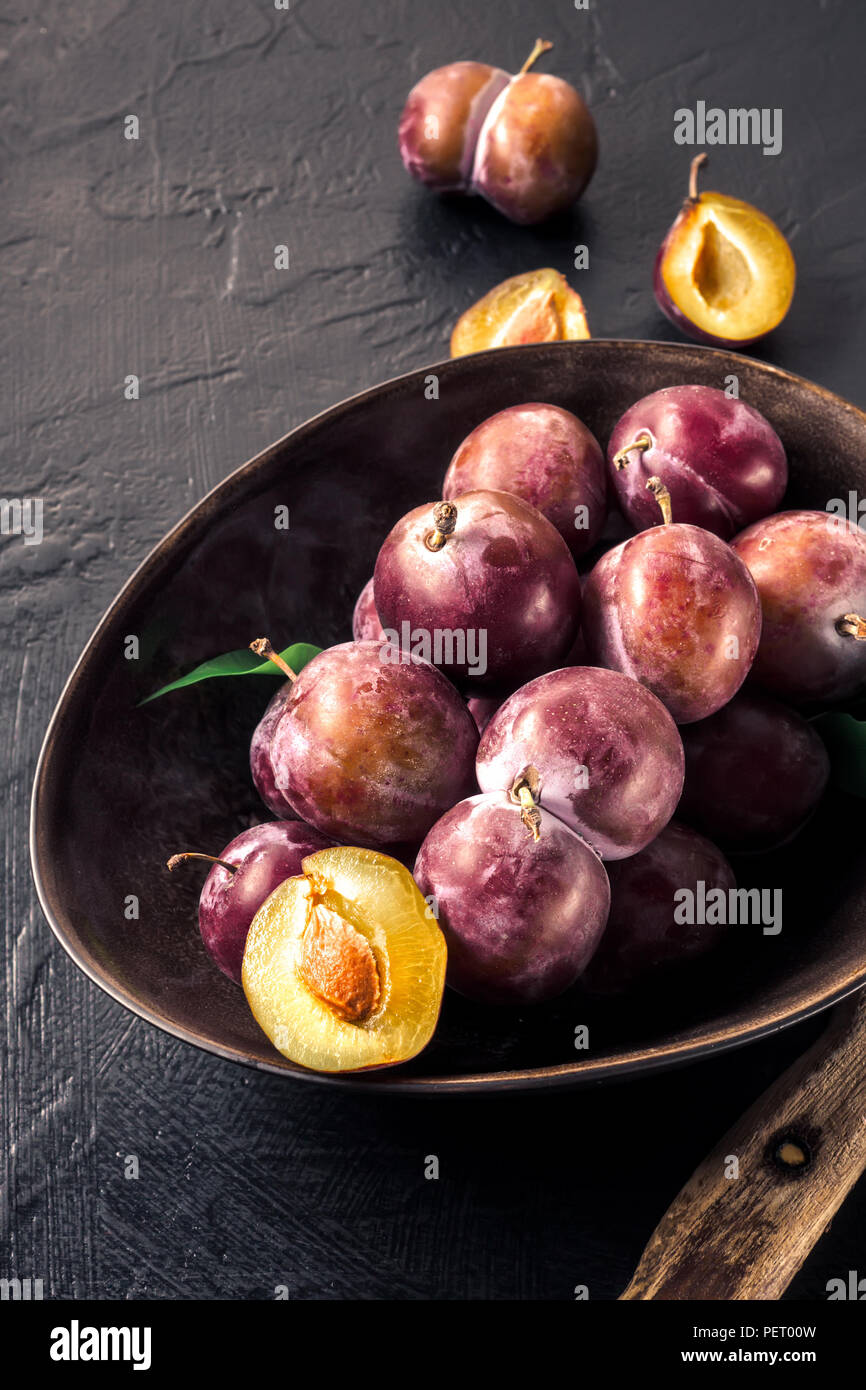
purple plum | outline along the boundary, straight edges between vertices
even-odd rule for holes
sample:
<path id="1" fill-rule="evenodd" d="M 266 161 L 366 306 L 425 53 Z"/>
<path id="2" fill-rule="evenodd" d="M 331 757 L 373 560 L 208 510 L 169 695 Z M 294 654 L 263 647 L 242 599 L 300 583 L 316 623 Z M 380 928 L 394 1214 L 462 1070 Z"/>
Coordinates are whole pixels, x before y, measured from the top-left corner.
<path id="1" fill-rule="evenodd" d="M 275 784 L 302 818 L 342 842 L 375 848 L 421 841 L 430 827 L 447 808 L 474 790 L 473 762 L 478 740 L 477 727 L 463 699 L 446 678 L 427 661 L 375 641 L 337 644 L 315 656 L 296 678 L 271 738 L 271 755 Z"/>
<path id="2" fill-rule="evenodd" d="M 583 589 L 584 613 L 582 631 L 592 661 L 634 677 L 661 699 L 678 723 L 685 724 L 708 717 L 732 698 L 748 675 L 757 651 L 761 628 L 761 609 L 756 587 L 746 566 L 726 543 L 704 528 L 674 522 L 642 532 L 601 556 Z"/>
<path id="3" fill-rule="evenodd" d="M 610 474 L 620 507 L 638 532 L 658 523 L 658 511 L 646 484 L 651 477 L 658 477 L 670 492 L 675 521 L 702 526 L 728 541 L 741 528 L 775 510 L 787 487 L 788 469 L 784 448 L 774 429 L 756 409 L 718 389 L 700 385 L 684 385 L 661 389 L 632 405 L 616 424 L 607 447 Z"/>
<path id="4" fill-rule="evenodd" d="M 271 737 L 291 691 L 291 682 L 287 681 L 273 696 L 253 734 L 250 746 L 250 768 L 254 784 L 263 802 L 274 815 L 287 820 L 300 819 L 275 783 L 271 759 Z"/>
<path id="5" fill-rule="evenodd" d="M 726 894 L 737 886 L 733 871 L 719 848 L 695 831 L 672 820 L 659 836 L 638 854 L 610 867 L 611 903 L 607 926 L 582 981 L 594 993 L 620 993 L 655 976 L 660 970 L 699 957 L 718 945 L 728 930 L 726 912 L 722 922 L 699 920 L 701 916 L 717 916 L 715 912 L 700 913 L 698 904 L 716 889 Z M 696 909 L 689 915 L 687 894 L 691 894 Z"/>
<path id="6" fill-rule="evenodd" d="M 241 983 L 241 968 L 246 938 L 254 916 L 267 898 L 286 879 L 301 874 L 303 857 L 332 846 L 335 842 L 303 822 L 279 820 L 253 826 L 232 839 L 210 869 L 200 895 L 198 919 L 202 939 L 208 952 L 221 971 L 237 983 Z M 186 858 L 212 858 L 208 856 L 180 854 L 169 861 L 169 867 Z"/>
<path id="7" fill-rule="evenodd" d="M 857 525 L 840 516 L 824 512 L 799 510 L 779 513 L 751 526 L 732 541 L 733 549 L 749 569 L 758 588 L 763 614 L 762 635 L 752 674 L 756 682 L 780 698 L 797 705 L 815 702 L 834 703 L 861 693 L 866 687 L 866 536 Z"/>
<path id="8" fill-rule="evenodd" d="M 644 686 L 621 673 L 592 667 L 571 667 L 545 674 L 513 693 L 489 723 L 479 745 L 476 767 L 480 790 L 510 792 L 516 780 L 530 768 L 538 775 L 540 804 L 582 836 L 607 861 L 635 854 L 660 833 L 673 814 L 682 789 L 684 765 L 682 743 L 676 725 L 664 705 Z"/>
<path id="9" fill-rule="evenodd" d="M 580 584 L 572 556 L 556 528 L 531 505 L 508 493 L 478 489 L 448 501 L 417 507 L 396 524 L 382 546 L 375 566 L 375 605 L 390 640 L 428 656 L 454 680 L 470 680 L 490 687 L 513 686 L 558 664 L 573 644 L 579 626 Z"/>
<path id="10" fill-rule="evenodd" d="M 574 983 L 592 954 L 606 922 L 609 904 L 609 884 L 601 861 L 579 836 L 545 810 L 536 808 L 536 838 L 526 824 L 522 806 L 500 793 L 473 796 L 452 808 L 433 826 L 421 847 L 414 869 L 415 880 L 435 913 L 448 945 L 447 982 L 461 994 L 488 1004 L 532 1004 L 552 999 Z"/>
<path id="11" fill-rule="evenodd" d="M 470 694 L 467 699 L 467 704 L 480 734 L 482 734 L 493 716 L 501 706 L 506 696 L 498 695 Z"/>
<path id="12" fill-rule="evenodd" d="M 352 625 L 353 637 L 355 641 L 363 641 L 368 640 L 381 641 L 385 635 L 376 610 L 373 588 L 373 578 L 367 581 L 361 592 L 356 603 L 353 613 Z"/>
<path id="13" fill-rule="evenodd" d="M 683 796 L 677 814 L 727 849 L 768 849 L 791 838 L 814 811 L 826 788 L 830 771 L 828 753 L 818 733 L 801 715 L 759 692 L 743 692 L 713 716 L 682 730 L 686 770 Z"/>
<path id="14" fill-rule="evenodd" d="M 483 421 L 464 440 L 455 453 L 444 478 L 443 497 L 453 499 L 467 492 L 480 489 L 508 492 L 518 496 L 539 510 L 559 531 L 576 560 L 596 544 L 606 520 L 607 503 L 604 455 L 595 437 L 581 421 L 569 411 L 553 405 L 533 402 L 506 408 Z"/>

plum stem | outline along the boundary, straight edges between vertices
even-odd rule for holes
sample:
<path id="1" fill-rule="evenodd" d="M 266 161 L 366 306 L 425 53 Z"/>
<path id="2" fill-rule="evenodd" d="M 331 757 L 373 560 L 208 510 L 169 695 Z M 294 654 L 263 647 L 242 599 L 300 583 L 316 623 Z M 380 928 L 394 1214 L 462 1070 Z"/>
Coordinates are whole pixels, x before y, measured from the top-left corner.
<path id="1" fill-rule="evenodd" d="M 540 840 L 541 815 L 535 800 L 534 790 L 531 784 L 529 774 L 534 773 L 535 769 L 528 769 L 516 778 L 512 786 L 510 794 L 512 799 L 519 803 L 521 807 L 521 821 L 536 843 Z M 537 790 L 537 774 L 535 773 Z"/>
<path id="2" fill-rule="evenodd" d="M 539 38 L 536 41 L 532 51 L 520 69 L 519 75 L 527 73 L 540 56 L 554 47 L 553 42 Z"/>
<path id="3" fill-rule="evenodd" d="M 435 506 L 433 510 L 434 528 L 425 536 L 425 545 L 430 551 L 439 552 L 445 545 L 447 540 L 455 531 L 457 520 L 457 508 L 452 502 L 440 501 Z"/>
<path id="4" fill-rule="evenodd" d="M 258 638 L 249 644 L 250 649 L 256 654 L 264 657 L 271 661 L 292 683 L 297 679 L 297 675 L 288 665 L 283 658 L 273 647 L 268 638 Z"/>
<path id="5" fill-rule="evenodd" d="M 670 524 L 672 520 L 672 512 L 670 492 L 658 476 L 649 477 L 646 486 L 647 490 L 651 492 L 661 510 L 663 524 Z"/>
<path id="6" fill-rule="evenodd" d="M 701 167 L 708 162 L 708 156 L 705 152 L 701 152 L 692 159 L 690 166 L 688 197 L 689 202 L 694 203 L 699 201 L 698 184 L 698 173 Z"/>
<path id="7" fill-rule="evenodd" d="M 614 455 L 613 464 L 618 471 L 622 471 L 628 464 L 629 460 L 628 455 L 635 450 L 643 452 L 652 447 L 652 439 L 647 431 L 641 431 L 632 441 L 621 449 Z"/>
<path id="8" fill-rule="evenodd" d="M 839 618 L 836 623 L 836 630 L 841 635 L 848 636 L 860 641 L 866 641 L 866 620 L 857 614 L 849 613 Z"/>
<path id="9" fill-rule="evenodd" d="M 167 862 L 167 868 L 171 871 L 180 864 L 189 860 L 203 860 L 221 866 L 234 875 L 239 866 L 217 857 L 197 852 L 183 852 L 173 855 Z"/>

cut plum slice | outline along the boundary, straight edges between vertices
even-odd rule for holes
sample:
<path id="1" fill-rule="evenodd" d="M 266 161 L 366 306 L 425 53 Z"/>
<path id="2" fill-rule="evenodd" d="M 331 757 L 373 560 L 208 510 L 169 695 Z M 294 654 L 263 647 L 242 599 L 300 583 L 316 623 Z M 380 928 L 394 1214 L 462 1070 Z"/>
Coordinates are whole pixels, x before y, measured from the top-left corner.
<path id="1" fill-rule="evenodd" d="M 497 285 L 461 315 L 452 334 L 450 348 L 452 358 L 491 348 L 552 341 L 589 339 L 590 333 L 582 299 L 557 270 L 544 268 L 511 277 Z"/>

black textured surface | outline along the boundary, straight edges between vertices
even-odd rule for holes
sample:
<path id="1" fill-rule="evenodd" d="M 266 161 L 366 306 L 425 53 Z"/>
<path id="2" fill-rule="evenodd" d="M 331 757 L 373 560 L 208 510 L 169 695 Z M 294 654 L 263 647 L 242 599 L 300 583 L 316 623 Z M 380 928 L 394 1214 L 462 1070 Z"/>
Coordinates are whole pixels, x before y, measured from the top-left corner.
<path id="1" fill-rule="evenodd" d="M 46 537 L 41 547 L 0 539 L 6 1037 L 4 1067 L 3 1277 L 42 1278 L 51 1297 L 270 1297 L 281 1283 L 297 1298 L 568 1298 L 579 1283 L 596 1299 L 617 1296 L 661 1211 L 720 1132 L 817 1032 L 811 1024 L 727 1058 L 635 1085 L 543 1099 L 411 1100 L 349 1096 L 246 1072 L 158 1034 L 98 993 L 60 952 L 37 910 L 26 861 L 27 798 L 42 732 L 68 670 L 107 601 L 154 542 L 209 487 L 287 428 L 362 386 L 442 356 L 452 322 L 467 303 L 503 276 L 545 262 L 569 271 L 575 242 L 589 244 L 591 268 L 575 275 L 597 336 L 672 337 L 649 290 L 652 256 L 681 199 L 689 152 L 673 145 L 673 109 L 693 102 L 784 108 L 784 152 L 774 159 L 755 149 L 714 149 L 707 184 L 751 199 L 779 221 L 797 256 L 800 284 L 789 318 L 758 352 L 865 405 L 861 58 L 866 21 L 858 3 L 593 0 L 585 13 L 566 1 L 465 0 L 446 4 L 293 0 L 288 12 L 258 4 L 84 1 L 75 7 L 6 0 L 0 22 L 2 89 L 2 495 L 44 498 Z M 593 105 L 601 138 L 601 166 L 578 212 L 549 229 L 517 231 L 480 205 L 438 202 L 407 181 L 395 152 L 394 127 L 408 86 L 433 65 L 470 55 L 517 67 L 539 32 L 557 43 L 547 67 L 575 81 Z M 826 1281 L 860 1265 L 866 1194 L 861 1183 L 790 1290 L 790 1297 L 822 1298 Z M 273 269 L 274 245 L 290 247 L 290 270 Z M 140 118 L 141 139 L 123 140 L 123 118 Z M 140 376 L 140 400 L 124 400 L 124 378 Z M 124 1179 L 123 1155 L 138 1155 L 140 1178 Z M 440 1180 L 423 1179 L 428 1154 L 440 1157 Z"/>

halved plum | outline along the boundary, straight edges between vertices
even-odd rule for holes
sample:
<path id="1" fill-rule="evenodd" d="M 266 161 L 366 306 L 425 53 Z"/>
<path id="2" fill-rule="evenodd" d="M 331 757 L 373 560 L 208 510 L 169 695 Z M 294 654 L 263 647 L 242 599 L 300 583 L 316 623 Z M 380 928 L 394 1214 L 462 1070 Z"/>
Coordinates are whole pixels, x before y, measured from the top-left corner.
<path id="1" fill-rule="evenodd" d="M 697 341 L 727 347 L 742 348 L 775 328 L 788 312 L 795 288 L 796 266 L 786 237 L 769 217 L 748 202 L 715 192 L 697 192 L 698 171 L 708 157 L 703 152 L 692 160 L 688 197 L 659 250 L 654 271 L 654 289 L 659 307 L 677 327 Z"/>
<path id="2" fill-rule="evenodd" d="M 253 1015 L 277 1050 L 294 1062 L 317 1071 L 334 1072 L 391 1066 L 417 1055 L 428 1043 L 437 1024 L 444 987 L 447 953 L 444 936 L 408 870 L 394 858 L 368 849 L 340 847 L 312 854 L 303 860 L 303 873 L 282 883 L 260 908 L 250 928 L 243 960 L 242 984 Z"/>

